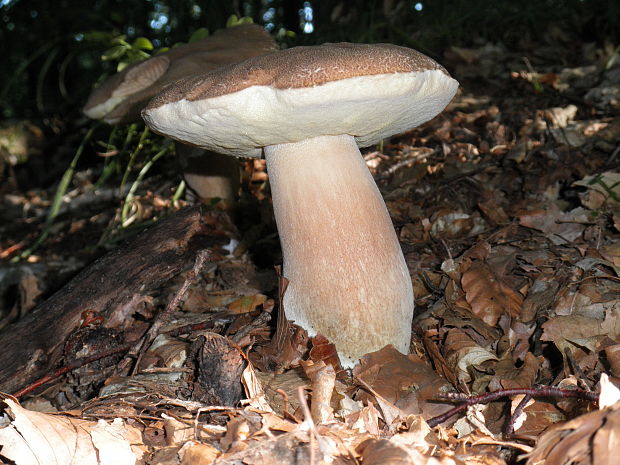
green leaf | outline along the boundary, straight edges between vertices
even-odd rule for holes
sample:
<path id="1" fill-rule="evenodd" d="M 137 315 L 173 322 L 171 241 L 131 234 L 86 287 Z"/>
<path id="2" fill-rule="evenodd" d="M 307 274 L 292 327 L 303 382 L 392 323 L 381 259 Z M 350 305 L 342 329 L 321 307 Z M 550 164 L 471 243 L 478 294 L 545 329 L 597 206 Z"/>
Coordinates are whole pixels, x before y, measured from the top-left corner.
<path id="1" fill-rule="evenodd" d="M 276 33 L 276 37 L 279 39 L 284 39 L 286 38 L 291 39 L 296 37 L 296 33 L 294 31 L 288 30 L 284 28 L 280 28 Z"/>
<path id="2" fill-rule="evenodd" d="M 228 19 L 226 23 L 226 26 L 227 28 L 236 26 L 237 24 L 238 26 L 239 21 L 238 17 L 235 15 L 231 15 Z"/>
<path id="3" fill-rule="evenodd" d="M 249 24 L 253 23 L 253 19 L 250 17 L 246 17 L 246 16 L 239 18 L 235 15 L 231 15 L 228 19 L 226 23 L 226 28 L 237 26 L 243 24 Z"/>
<path id="4" fill-rule="evenodd" d="M 120 58 L 125 54 L 127 49 L 125 46 L 121 45 L 117 45 L 105 51 L 102 56 L 102 60 L 105 61 L 116 60 Z"/>
<path id="5" fill-rule="evenodd" d="M 137 62 L 142 61 L 148 58 L 150 58 L 150 55 L 138 49 L 129 49 L 131 50 L 127 50 L 124 61 L 126 61 L 131 64 Z"/>
<path id="6" fill-rule="evenodd" d="M 143 50 L 153 50 L 153 46 L 152 42 L 148 39 L 144 37 L 139 37 L 135 39 L 133 43 L 133 47 L 136 48 Z"/>
<path id="7" fill-rule="evenodd" d="M 129 45 L 126 41 L 126 36 L 124 35 L 119 35 L 121 36 L 117 36 L 112 39 L 112 43 L 118 45 L 129 46 Z"/>
<path id="8" fill-rule="evenodd" d="M 89 31 L 84 33 L 84 40 L 88 42 L 88 41 L 95 42 L 104 42 L 108 43 L 113 40 L 112 33 L 107 31 L 100 31 L 95 30 Z"/>
<path id="9" fill-rule="evenodd" d="M 189 39 L 190 43 L 195 41 L 204 39 L 208 37 L 209 35 L 209 30 L 206 28 L 200 28 L 193 32 Z"/>

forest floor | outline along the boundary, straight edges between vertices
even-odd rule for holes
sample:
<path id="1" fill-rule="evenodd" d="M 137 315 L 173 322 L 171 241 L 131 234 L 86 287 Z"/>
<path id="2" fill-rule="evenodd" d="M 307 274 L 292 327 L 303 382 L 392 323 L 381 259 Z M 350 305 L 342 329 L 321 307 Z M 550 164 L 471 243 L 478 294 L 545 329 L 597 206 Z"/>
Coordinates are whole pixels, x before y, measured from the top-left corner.
<path id="1" fill-rule="evenodd" d="M 274 340 L 279 281 L 273 266 L 282 263 L 262 160 L 244 162 L 242 206 L 235 222 L 216 209 L 204 209 L 202 221 L 213 236 L 205 262 L 193 277 L 194 254 L 181 267 L 184 271 L 144 294 L 128 314 L 134 327 L 109 321 L 105 304 L 83 319 L 65 342 L 54 368 L 73 362 L 81 366 L 22 396 L 22 408 L 9 396 L 1 403 L 13 423 L 0 427 L 2 456 L 9 458 L 26 443 L 32 454 L 62 454 L 60 444 L 43 444 L 33 431 L 56 431 L 62 444 L 82 444 L 84 453 L 113 454 L 117 464 L 133 455 L 148 463 L 299 463 L 426 464 L 608 464 L 619 447 L 620 407 L 612 381 L 620 377 L 620 58 L 617 47 L 556 43 L 523 55 L 491 43 L 476 49 L 450 48 L 441 62 L 462 85 L 454 101 L 435 120 L 362 153 L 386 200 L 413 280 L 416 304 L 412 345 L 408 357 L 388 348 L 367 356 L 352 373 L 328 368 L 334 352 L 326 341 L 312 340 L 309 354 L 303 337 Z M 27 257 L 16 260 L 40 235 L 57 185 L 39 186 L 64 173 L 49 163 L 75 152 L 88 126 L 46 142 L 29 122 L 26 131 L 40 149 L 21 165 L 4 164 L 0 226 L 0 342 L 12 331 L 13 325 L 92 262 L 124 241 L 144 242 L 150 230 L 135 236 L 142 227 L 189 205 L 186 200 L 171 200 L 179 179 L 172 158 L 166 158 L 138 184 L 132 198 L 119 194 L 118 174 L 97 185 L 102 162 L 79 163 L 46 240 Z M 83 364 L 84 357 L 139 341 L 154 315 L 173 301 L 179 303 L 134 371 L 121 351 L 92 364 Z M 217 376 L 204 371 L 212 359 L 228 360 Z M 241 403 L 229 394 L 242 378 Z M 146 160 L 138 159 L 130 177 L 134 179 Z M 91 312 L 96 304 L 86 299 L 78 304 Z M 124 152 L 137 147 L 139 129 Z M 434 421 L 458 404 L 464 408 Z M 129 202 L 121 220 L 121 200 Z M 122 276 L 128 269 L 109 270 Z M 63 410 L 67 415 L 41 414 Z M 221 383 L 233 371 L 237 377 Z"/>

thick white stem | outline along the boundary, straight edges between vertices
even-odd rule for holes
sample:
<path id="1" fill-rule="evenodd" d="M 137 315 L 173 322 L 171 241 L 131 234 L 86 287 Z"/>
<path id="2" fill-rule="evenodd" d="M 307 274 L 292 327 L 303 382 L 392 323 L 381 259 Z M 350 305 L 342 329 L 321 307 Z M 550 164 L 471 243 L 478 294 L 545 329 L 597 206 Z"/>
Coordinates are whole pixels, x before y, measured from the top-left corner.
<path id="1" fill-rule="evenodd" d="M 414 303 L 410 276 L 389 215 L 379 191 L 352 136 L 319 136 L 301 142 L 269 146 L 264 149 L 271 186 L 275 215 L 283 252 L 285 277 L 290 281 L 284 299 L 286 317 L 306 329 L 311 336 L 320 333 L 334 343 L 344 366 L 352 367 L 362 355 L 392 344 L 403 353 L 408 352 Z"/>

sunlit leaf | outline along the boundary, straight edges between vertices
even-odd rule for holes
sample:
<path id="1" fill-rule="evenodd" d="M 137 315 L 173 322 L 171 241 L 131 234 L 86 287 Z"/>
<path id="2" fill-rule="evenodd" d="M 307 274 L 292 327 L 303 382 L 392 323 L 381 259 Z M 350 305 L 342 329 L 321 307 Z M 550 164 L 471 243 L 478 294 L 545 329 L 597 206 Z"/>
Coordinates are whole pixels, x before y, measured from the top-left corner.
<path id="1" fill-rule="evenodd" d="M 136 48 L 143 50 L 153 50 L 153 46 L 152 42 L 148 39 L 144 37 L 139 37 L 135 39 L 133 43 L 133 47 Z"/>

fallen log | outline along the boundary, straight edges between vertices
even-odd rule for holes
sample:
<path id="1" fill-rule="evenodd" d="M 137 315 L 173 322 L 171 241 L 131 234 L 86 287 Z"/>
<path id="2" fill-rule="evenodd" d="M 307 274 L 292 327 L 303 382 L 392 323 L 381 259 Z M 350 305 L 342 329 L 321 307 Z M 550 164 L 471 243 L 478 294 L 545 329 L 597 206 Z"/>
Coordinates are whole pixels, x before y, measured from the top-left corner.
<path id="1" fill-rule="evenodd" d="M 105 326 L 121 329 L 130 325 L 136 305 L 143 301 L 157 288 L 184 269 L 192 266 L 197 250 L 210 246 L 204 235 L 207 229 L 202 219 L 199 207 L 192 207 L 174 214 L 148 229 L 126 244 L 108 253 L 94 262 L 48 299 L 40 304 L 22 319 L 6 327 L 0 334 L 0 391 L 10 393 L 33 381 L 55 367 L 60 360 L 67 337 L 79 327 L 83 311 L 92 310 L 102 317 Z"/>

